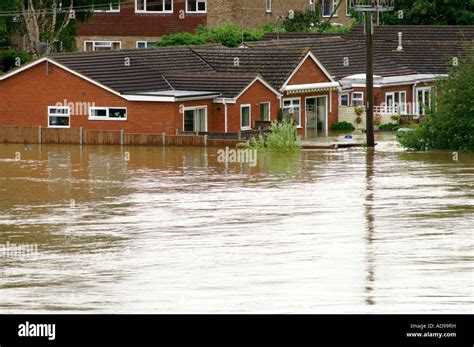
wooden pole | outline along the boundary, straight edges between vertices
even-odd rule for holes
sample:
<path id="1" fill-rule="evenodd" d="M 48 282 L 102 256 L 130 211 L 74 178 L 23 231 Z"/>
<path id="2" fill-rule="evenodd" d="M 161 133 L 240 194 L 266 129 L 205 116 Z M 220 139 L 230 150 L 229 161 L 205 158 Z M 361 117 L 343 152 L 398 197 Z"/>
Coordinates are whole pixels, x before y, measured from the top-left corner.
<path id="1" fill-rule="evenodd" d="M 372 32 L 373 28 L 372 17 L 372 12 L 365 12 L 365 20 L 366 42 L 366 111 L 366 124 L 367 146 L 371 148 L 375 147 L 374 130 L 374 99 L 373 86 L 374 82 L 373 71 L 373 39 Z"/>

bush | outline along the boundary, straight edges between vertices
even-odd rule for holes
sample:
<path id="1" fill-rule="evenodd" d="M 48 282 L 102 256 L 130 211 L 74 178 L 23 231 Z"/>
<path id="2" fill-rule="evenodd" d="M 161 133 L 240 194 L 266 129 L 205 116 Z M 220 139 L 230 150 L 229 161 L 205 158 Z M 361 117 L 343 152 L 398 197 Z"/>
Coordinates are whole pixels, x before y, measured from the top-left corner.
<path id="1" fill-rule="evenodd" d="M 242 32 L 236 25 L 227 25 L 226 26 L 215 28 L 210 30 L 203 26 L 198 27 L 194 34 L 188 33 L 180 33 L 168 35 L 164 35 L 157 45 L 158 47 L 184 45 L 199 45 L 209 43 L 219 43 L 228 47 L 237 47 L 242 41 L 242 35 L 245 42 L 246 41 L 258 41 L 264 36 L 264 29 L 246 29 Z"/>
<path id="2" fill-rule="evenodd" d="M 298 140 L 297 135 L 297 129 L 296 125 L 292 122 L 285 122 L 278 123 L 274 122 L 272 123 L 271 132 L 267 137 L 265 142 L 267 150 L 278 152 L 293 152 L 300 151 L 301 145 Z"/>
<path id="3" fill-rule="evenodd" d="M 28 56 L 26 52 L 18 51 L 12 49 L 2 52 L 0 52 L 0 71 L 5 73 L 14 68 L 19 67 L 16 65 L 18 57 L 20 60 L 21 65 L 25 64 L 28 60 Z"/>
<path id="4" fill-rule="evenodd" d="M 379 130 L 386 130 L 391 131 L 400 129 L 400 126 L 397 124 L 391 123 L 387 123 L 379 126 Z"/>
<path id="5" fill-rule="evenodd" d="M 460 60 L 458 67 L 453 67 L 447 77 L 438 81 L 438 86 L 439 94 L 433 97 L 436 110 L 429 113 L 425 120 L 420 126 L 412 132 L 405 134 L 399 135 L 399 141 L 404 147 L 417 150 L 422 149 L 434 149 L 467 150 L 474 151 L 474 97 L 474 48 L 464 59 Z"/>
<path id="6" fill-rule="evenodd" d="M 344 122 L 339 122 L 333 123 L 332 128 L 333 131 L 353 131 L 355 130 L 355 126 L 354 128 L 353 124 L 343 121 Z"/>
<path id="7" fill-rule="evenodd" d="M 292 18 L 287 17 L 283 24 L 284 29 L 288 32 L 305 32 L 312 31 L 320 25 L 320 21 L 321 15 L 319 6 L 317 6 L 315 11 L 294 11 L 294 17 Z"/>

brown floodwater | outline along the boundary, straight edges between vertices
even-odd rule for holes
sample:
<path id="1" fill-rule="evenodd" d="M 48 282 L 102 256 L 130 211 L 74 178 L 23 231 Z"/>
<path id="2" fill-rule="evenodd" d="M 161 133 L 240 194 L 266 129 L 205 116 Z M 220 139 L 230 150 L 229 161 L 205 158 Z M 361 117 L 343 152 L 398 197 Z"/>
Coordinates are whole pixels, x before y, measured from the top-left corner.
<path id="1" fill-rule="evenodd" d="M 259 154 L 257 165 L 219 163 L 216 148 L 181 148 L 0 144 L 0 313 L 60 312 L 132 313 L 472 313 L 474 307 L 473 246 L 474 216 L 474 154 L 460 153 L 457 162 L 451 152 L 410 153 L 402 150 L 390 136 L 383 136 L 375 153 L 364 149 L 302 151 L 295 155 Z M 12 251 L 12 245 L 35 246 L 35 250 L 25 254 Z"/>

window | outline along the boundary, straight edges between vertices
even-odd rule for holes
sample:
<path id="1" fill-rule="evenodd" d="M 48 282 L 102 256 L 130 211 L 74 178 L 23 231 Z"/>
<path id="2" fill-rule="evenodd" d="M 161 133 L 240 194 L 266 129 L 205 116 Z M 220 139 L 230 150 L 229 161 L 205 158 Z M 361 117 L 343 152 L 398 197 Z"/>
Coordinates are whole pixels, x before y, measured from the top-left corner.
<path id="1" fill-rule="evenodd" d="M 315 1 L 317 0 L 309 0 L 310 11 L 314 12 L 316 9 L 316 3 Z"/>
<path id="2" fill-rule="evenodd" d="M 353 107 L 360 106 L 364 106 L 364 93 L 360 92 L 353 92 L 352 95 L 352 105 Z"/>
<path id="3" fill-rule="evenodd" d="M 109 2 L 111 3 L 100 5 L 95 5 L 93 6 L 94 10 L 94 12 L 120 12 L 120 0 L 117 0 L 113 1 Z"/>
<path id="4" fill-rule="evenodd" d="M 172 13 L 173 11 L 173 0 L 135 0 L 135 12 L 163 12 Z"/>
<path id="5" fill-rule="evenodd" d="M 337 0 L 321 0 L 322 2 L 322 8 L 321 6 L 322 16 L 325 17 L 330 17 L 337 5 Z M 336 13 L 335 16 L 337 16 Z"/>
<path id="6" fill-rule="evenodd" d="M 70 128 L 70 108 L 68 107 L 48 107 L 48 127 L 55 128 Z"/>
<path id="7" fill-rule="evenodd" d="M 84 51 L 102 51 L 117 50 L 121 49 L 121 42 L 119 41 L 84 41 Z"/>
<path id="8" fill-rule="evenodd" d="M 186 0 L 186 12 L 201 13 L 206 13 L 207 11 L 207 0 Z"/>
<path id="9" fill-rule="evenodd" d="M 260 120 L 263 121 L 269 121 L 271 120 L 270 109 L 270 102 L 260 103 Z"/>
<path id="10" fill-rule="evenodd" d="M 136 41 L 136 48 L 141 49 L 145 49 L 156 48 L 157 46 L 157 42 L 155 41 Z"/>
<path id="11" fill-rule="evenodd" d="M 398 92 L 386 93 L 386 104 L 387 108 L 386 112 L 389 113 L 406 114 L 406 92 L 402 91 L 404 92 Z"/>
<path id="12" fill-rule="evenodd" d="M 266 11 L 267 13 L 271 13 L 272 11 L 272 0 L 266 0 Z"/>
<path id="13" fill-rule="evenodd" d="M 354 1 L 352 0 L 346 0 L 346 14 L 347 16 L 351 16 L 351 10 L 354 9 Z"/>
<path id="14" fill-rule="evenodd" d="M 251 128 L 251 105 L 241 105 L 241 130 L 250 130 Z"/>
<path id="15" fill-rule="evenodd" d="M 207 132 L 207 107 L 197 107 L 193 108 L 184 108 L 184 123 L 183 127 L 185 132 Z"/>
<path id="16" fill-rule="evenodd" d="M 431 87 L 427 87 L 423 88 L 418 88 L 416 89 L 417 101 L 417 114 L 420 115 L 426 115 L 429 110 L 431 110 L 432 105 L 431 100 Z"/>
<path id="17" fill-rule="evenodd" d="M 126 108 L 104 107 L 90 107 L 89 112 L 89 120 L 126 120 L 127 118 L 127 110 Z"/>
<path id="18" fill-rule="evenodd" d="M 342 93 L 344 94 L 340 94 L 339 101 L 339 105 L 342 106 L 350 106 L 349 99 L 349 94 L 347 93 Z"/>
<path id="19" fill-rule="evenodd" d="M 284 117 L 289 120 L 290 119 L 294 120 L 297 126 L 300 127 L 301 125 L 301 115 L 300 98 L 295 98 L 293 99 L 284 99 L 283 102 L 283 107 Z"/>

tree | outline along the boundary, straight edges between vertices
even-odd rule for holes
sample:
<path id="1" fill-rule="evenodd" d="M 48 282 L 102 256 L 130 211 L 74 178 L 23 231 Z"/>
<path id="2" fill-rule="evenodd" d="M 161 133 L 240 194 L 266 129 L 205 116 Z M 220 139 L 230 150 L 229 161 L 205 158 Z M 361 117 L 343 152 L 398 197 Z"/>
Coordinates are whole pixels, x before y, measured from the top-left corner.
<path id="1" fill-rule="evenodd" d="M 72 40 L 75 36 L 76 20 L 84 20 L 90 17 L 94 6 L 103 6 L 119 0 L 1 0 L 0 11 L 10 11 L 12 17 L 18 14 L 21 18 L 20 33 L 25 34 L 27 43 L 27 48 L 28 53 L 39 56 L 43 53 L 47 54 L 54 50 L 60 38 Z M 45 44 L 43 48 L 41 44 Z M 63 35 L 68 34 L 66 37 Z"/>
<path id="2" fill-rule="evenodd" d="M 436 98 L 436 106 L 434 111 L 432 111 L 418 129 L 404 133 L 399 136 L 400 143 L 405 147 L 416 150 L 435 149 L 464 150 L 474 151 L 474 98 L 471 97 L 474 95 L 474 47 L 468 56 L 461 60 L 458 67 L 453 67 L 448 77 L 439 81 L 437 88 L 439 92 Z"/>
<path id="3" fill-rule="evenodd" d="M 395 12 L 382 13 L 382 22 L 383 24 L 430 25 L 470 25 L 474 24 L 474 0 L 397 0 L 395 3 Z M 403 11 L 403 18 L 399 18 L 400 11 Z"/>

